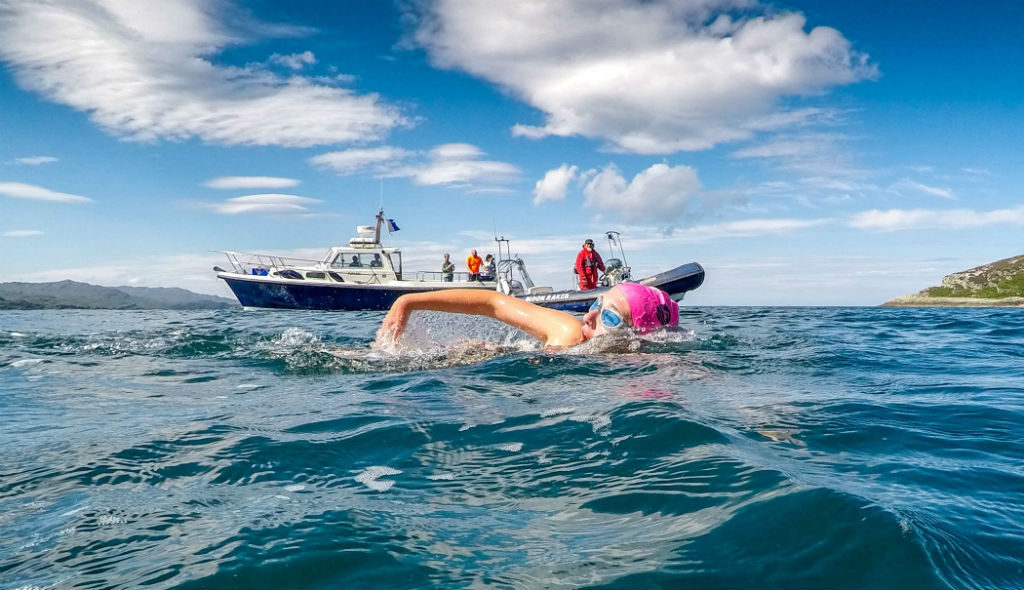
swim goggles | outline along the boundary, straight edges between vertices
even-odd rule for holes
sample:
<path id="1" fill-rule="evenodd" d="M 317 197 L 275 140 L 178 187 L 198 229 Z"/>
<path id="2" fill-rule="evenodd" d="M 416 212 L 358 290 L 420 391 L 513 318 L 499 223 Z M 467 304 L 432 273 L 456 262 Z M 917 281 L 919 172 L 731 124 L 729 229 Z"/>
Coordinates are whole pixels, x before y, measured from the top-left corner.
<path id="1" fill-rule="evenodd" d="M 607 329 L 612 330 L 619 328 L 624 324 L 623 318 L 620 314 L 613 310 L 602 307 L 602 296 L 599 296 L 590 307 L 589 311 L 601 310 L 599 317 L 601 322 Z"/>

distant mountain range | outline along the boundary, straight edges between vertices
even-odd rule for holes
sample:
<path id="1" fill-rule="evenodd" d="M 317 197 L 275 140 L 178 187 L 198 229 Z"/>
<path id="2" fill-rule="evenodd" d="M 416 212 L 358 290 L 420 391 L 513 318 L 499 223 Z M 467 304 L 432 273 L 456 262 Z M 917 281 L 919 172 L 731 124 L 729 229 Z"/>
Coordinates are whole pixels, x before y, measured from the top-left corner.
<path id="1" fill-rule="evenodd" d="M 16 282 L 0 283 L 0 309 L 110 309 L 123 310 L 168 309 L 172 310 L 221 309 L 238 307 L 238 303 L 232 299 L 195 293 L 181 288 L 105 287 L 67 280 L 47 283 L 30 283 Z"/>
<path id="2" fill-rule="evenodd" d="M 882 305 L 885 306 L 919 306 L 966 307 L 1024 307 L 1024 255 L 1020 255 L 945 276 L 942 280 L 941 286 L 927 288 L 915 294 L 899 297 Z"/>

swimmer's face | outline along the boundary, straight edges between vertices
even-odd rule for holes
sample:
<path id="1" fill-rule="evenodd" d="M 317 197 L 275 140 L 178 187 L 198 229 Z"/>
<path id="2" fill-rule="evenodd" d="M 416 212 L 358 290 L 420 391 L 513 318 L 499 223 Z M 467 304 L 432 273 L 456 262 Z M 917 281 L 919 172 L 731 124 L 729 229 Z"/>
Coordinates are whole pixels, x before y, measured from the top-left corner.
<path id="1" fill-rule="evenodd" d="M 628 301 L 616 287 L 603 294 L 600 308 L 588 312 L 583 318 L 582 337 L 581 343 L 611 331 L 600 321 L 601 310 L 606 309 L 612 310 L 622 317 L 624 326 L 632 326 L 632 321 Z"/>

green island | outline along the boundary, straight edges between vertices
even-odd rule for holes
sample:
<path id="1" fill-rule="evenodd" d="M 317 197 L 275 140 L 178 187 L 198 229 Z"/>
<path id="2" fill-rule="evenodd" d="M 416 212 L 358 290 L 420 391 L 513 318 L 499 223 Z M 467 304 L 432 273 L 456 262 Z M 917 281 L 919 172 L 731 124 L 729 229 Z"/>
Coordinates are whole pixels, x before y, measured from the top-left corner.
<path id="1" fill-rule="evenodd" d="M 1024 307 L 1024 255 L 1019 255 L 945 276 L 940 286 L 930 287 L 915 294 L 899 297 L 887 302 L 882 306 L 935 307 Z"/>
<path id="2" fill-rule="evenodd" d="M 106 287 L 66 280 L 57 282 L 41 283 L 9 282 L 0 284 L 0 310 L 80 309 L 149 310 L 157 309 L 184 310 L 225 309 L 238 307 L 237 302 L 226 298 L 196 293 L 180 288 L 118 287 Z"/>

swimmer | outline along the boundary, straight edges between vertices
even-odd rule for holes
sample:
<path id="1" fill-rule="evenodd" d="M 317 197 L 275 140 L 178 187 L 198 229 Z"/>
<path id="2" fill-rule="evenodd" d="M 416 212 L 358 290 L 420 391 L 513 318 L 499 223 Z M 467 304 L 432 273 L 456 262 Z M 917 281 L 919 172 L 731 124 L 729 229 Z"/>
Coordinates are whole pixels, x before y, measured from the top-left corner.
<path id="1" fill-rule="evenodd" d="M 564 348 L 580 344 L 604 334 L 617 333 L 626 328 L 632 328 L 636 333 L 645 334 L 664 326 L 678 326 L 679 305 L 664 291 L 636 283 L 621 283 L 600 296 L 581 320 L 568 313 L 539 306 L 495 291 L 475 289 L 453 289 L 404 295 L 394 303 L 382 323 L 377 335 L 377 343 L 386 346 L 395 344 L 404 331 L 410 315 L 413 311 L 424 310 L 487 316 L 524 331 L 550 348 Z"/>

